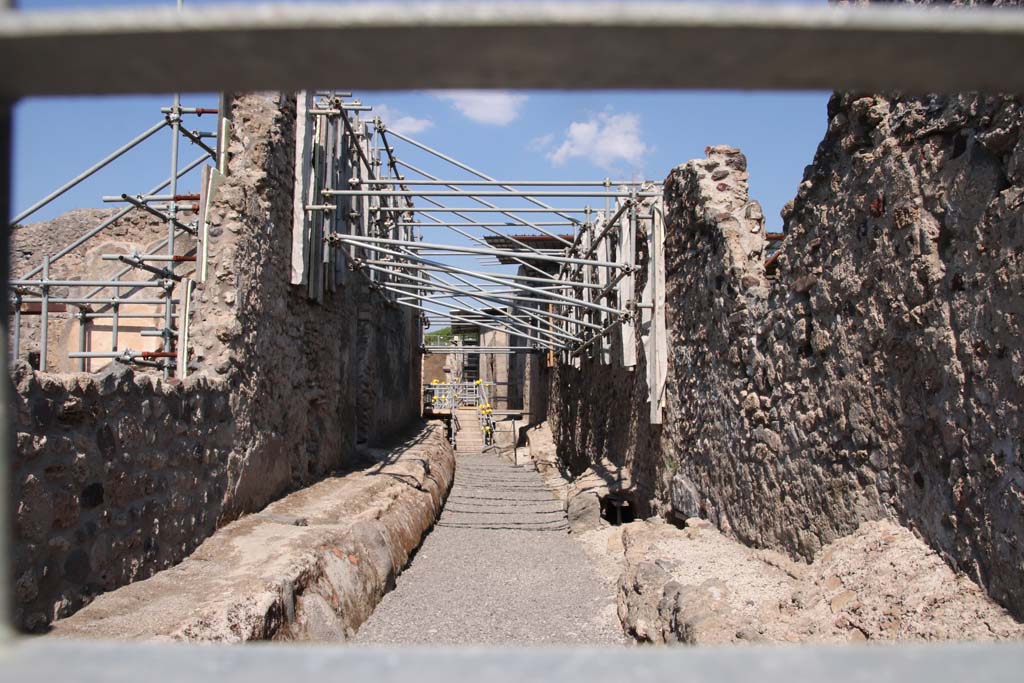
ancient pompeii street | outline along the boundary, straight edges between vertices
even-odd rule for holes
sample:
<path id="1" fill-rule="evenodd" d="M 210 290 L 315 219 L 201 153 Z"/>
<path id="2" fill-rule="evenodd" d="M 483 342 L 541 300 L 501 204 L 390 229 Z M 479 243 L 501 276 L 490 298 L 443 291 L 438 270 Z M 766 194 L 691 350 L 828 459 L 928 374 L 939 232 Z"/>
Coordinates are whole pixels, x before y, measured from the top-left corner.
<path id="1" fill-rule="evenodd" d="M 355 643 L 394 644 L 529 644 L 623 644 L 625 640 L 615 612 L 615 587 L 595 572 L 581 546 L 566 537 L 568 525 L 564 508 L 535 470 L 515 466 L 503 457 L 482 454 L 459 456 L 454 483 L 444 511 L 410 565 L 358 633 Z"/>
<path id="2" fill-rule="evenodd" d="M 14 189 L 2 191 L 10 244 L 7 336 L 10 367 L 9 566 L 0 597 L 21 642 L 46 652 L 119 643 L 239 645 L 209 650 L 252 653 L 308 642 L 310 667 L 324 651 L 404 657 L 411 653 L 542 652 L 602 654 L 641 665 L 602 671 L 603 679 L 633 679 L 679 653 L 692 655 L 676 679 L 732 682 L 731 658 L 769 652 L 821 665 L 837 683 L 872 678 L 888 656 L 959 681 L 1018 666 L 1024 630 L 1024 117 L 1020 94 L 975 91 L 985 83 L 1017 84 L 1024 16 L 1018 0 L 985 9 L 957 0 L 949 7 L 880 7 L 884 3 L 746 10 L 631 3 L 536 8 L 520 3 L 403 6 L 402 12 L 369 3 L 254 9 L 82 12 L 0 11 L 0 54 L 15 66 L 0 75 L 1 144 L 14 139 Z M 124 64 L 164 40 L 209 35 L 198 80 L 238 67 L 227 57 L 257 36 L 268 56 L 299 35 L 310 72 L 343 58 L 397 79 L 421 66 L 444 77 L 415 87 L 485 86 L 486 90 L 414 90 L 403 80 L 352 90 L 310 88 L 266 57 L 249 87 L 221 91 L 109 100 L 29 97 L 15 104 L 11 137 L 8 102 L 58 45 L 80 50 L 68 72 L 93 73 L 108 53 L 88 48 L 148 23 Z M 737 91 L 645 92 L 713 66 L 737 80 L 686 83 Z M 792 669 L 766 657 L 755 674 L 769 683 Z M 589 93 L 558 69 L 574 65 L 576 77 L 614 79 Z M 351 47 L 379 30 L 392 41 L 358 53 Z M 763 82 L 765 68 L 796 56 L 800 65 Z M 501 89 L 489 80 L 515 76 L 534 90 Z M 877 668 L 838 667 L 851 652 Z M 688 64 L 674 62 L 679 50 L 703 51 Z M 346 67 L 331 78 L 367 84 Z M 287 678 L 270 666 L 252 681 Z M 412 66 L 398 50 L 419 49 Z"/>

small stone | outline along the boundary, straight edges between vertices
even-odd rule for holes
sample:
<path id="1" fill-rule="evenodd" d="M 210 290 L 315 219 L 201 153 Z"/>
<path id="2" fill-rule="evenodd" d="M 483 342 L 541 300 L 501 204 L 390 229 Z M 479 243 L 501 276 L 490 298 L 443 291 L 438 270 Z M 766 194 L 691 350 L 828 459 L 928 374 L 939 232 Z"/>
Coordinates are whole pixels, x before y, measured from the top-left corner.
<path id="1" fill-rule="evenodd" d="M 858 603 L 856 602 L 857 598 L 856 594 L 849 590 L 845 590 L 832 598 L 830 601 L 830 607 L 833 613 L 839 612 Z"/>
<path id="2" fill-rule="evenodd" d="M 867 636 L 864 631 L 857 627 L 853 627 L 849 632 L 848 638 L 849 642 L 864 642 L 868 640 Z"/>
<path id="3" fill-rule="evenodd" d="M 793 292 L 801 293 L 805 293 L 810 290 L 813 286 L 817 284 L 817 277 L 812 274 L 797 278 L 793 283 L 791 288 Z"/>
<path id="4" fill-rule="evenodd" d="M 15 583 L 15 599 L 22 604 L 28 603 L 35 599 L 38 595 L 38 584 L 35 577 L 31 571 L 26 571 L 19 577 Z"/>

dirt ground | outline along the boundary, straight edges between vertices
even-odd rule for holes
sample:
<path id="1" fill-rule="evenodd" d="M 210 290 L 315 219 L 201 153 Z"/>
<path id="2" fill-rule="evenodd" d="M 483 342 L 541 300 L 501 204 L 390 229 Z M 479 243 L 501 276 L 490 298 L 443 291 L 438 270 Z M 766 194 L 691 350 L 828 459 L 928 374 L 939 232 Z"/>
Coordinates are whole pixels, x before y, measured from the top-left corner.
<path id="1" fill-rule="evenodd" d="M 685 528 L 643 521 L 585 532 L 576 536 L 599 570 L 618 581 L 618 613 L 625 629 L 638 640 L 659 643 L 717 644 L 747 642 L 769 643 L 964 640 L 993 640 L 1024 637 L 1024 627 L 983 593 L 976 583 L 949 568 L 935 552 L 905 528 L 888 521 L 866 522 L 854 533 L 827 545 L 811 564 L 799 563 L 773 551 L 751 549 L 725 536 L 705 521 L 692 519 Z"/>

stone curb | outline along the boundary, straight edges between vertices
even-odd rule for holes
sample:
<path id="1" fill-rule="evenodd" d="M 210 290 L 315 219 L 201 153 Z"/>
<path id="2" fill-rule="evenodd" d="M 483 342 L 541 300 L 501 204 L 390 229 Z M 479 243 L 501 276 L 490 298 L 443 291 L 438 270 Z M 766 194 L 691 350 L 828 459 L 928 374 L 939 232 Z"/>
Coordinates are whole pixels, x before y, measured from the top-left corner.
<path id="1" fill-rule="evenodd" d="M 394 582 L 441 512 L 454 475 L 455 458 L 440 423 L 430 423 L 400 447 L 375 453 L 377 464 L 357 472 L 327 479 L 294 493 L 219 530 L 182 563 L 151 578 L 102 595 L 77 614 L 53 624 L 53 636 L 148 640 L 181 640 L 197 642 L 240 642 L 260 640 L 301 640 L 338 641 L 350 638 Z"/>

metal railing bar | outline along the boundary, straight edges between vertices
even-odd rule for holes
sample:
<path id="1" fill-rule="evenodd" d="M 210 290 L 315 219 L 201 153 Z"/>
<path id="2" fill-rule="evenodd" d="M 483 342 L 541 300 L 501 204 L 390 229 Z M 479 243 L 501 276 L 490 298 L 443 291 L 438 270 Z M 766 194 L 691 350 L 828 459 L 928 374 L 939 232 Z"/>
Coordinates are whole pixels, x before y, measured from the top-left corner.
<path id="1" fill-rule="evenodd" d="M 284 4 L 195 8 L 179 13 L 163 8 L 38 12 L 5 12 L 0 15 L 0 60 L 20 67 L 0 71 L 0 92 L 9 98 L 45 94 L 300 89 L 310 82 L 328 82 L 340 73 L 356 88 L 391 89 L 458 88 L 632 89 L 661 88 L 899 91 L 910 93 L 974 91 L 1024 92 L 1024 13 L 1015 8 L 962 8 L 873 6 L 741 6 L 659 2 L 504 2 L 487 3 L 410 3 L 397 12 L 391 2 L 304 6 Z M 124 69 L 123 54 L 132 53 L 132 69 Z M 175 69 L 167 68 L 167 54 L 175 54 Z M 258 55 L 261 68 L 252 68 L 252 58 Z"/>

